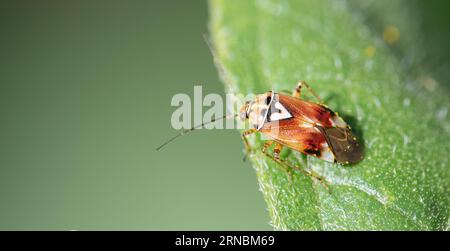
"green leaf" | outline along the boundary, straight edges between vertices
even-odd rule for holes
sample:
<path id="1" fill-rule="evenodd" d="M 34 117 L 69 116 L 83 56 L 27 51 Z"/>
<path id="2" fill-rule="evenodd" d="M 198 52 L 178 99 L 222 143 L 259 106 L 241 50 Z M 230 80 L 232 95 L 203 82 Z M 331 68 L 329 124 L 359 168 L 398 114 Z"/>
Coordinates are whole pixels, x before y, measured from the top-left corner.
<path id="1" fill-rule="evenodd" d="M 249 158 L 256 171 L 258 179 L 274 228 L 284 230 L 302 230 L 306 229 L 323 230 L 442 230 L 448 228 L 449 217 L 450 191 L 449 181 L 450 123 L 447 113 L 450 105 L 447 86 L 449 79 L 437 79 L 426 63 L 427 48 L 417 27 L 414 1 L 321 1 L 277 0 L 245 1 L 211 0 L 210 5 L 210 30 L 217 63 L 228 92 L 246 95 L 250 93 L 259 94 L 271 90 L 292 90 L 300 79 L 307 81 L 332 109 L 338 112 L 351 126 L 365 146 L 365 156 L 363 161 L 355 165 L 345 166 L 330 163 L 292 151 L 283 152 L 282 157 L 302 168 L 313 171 L 323 177 L 330 188 L 330 193 L 319 181 L 296 172 L 291 183 L 285 172 L 274 162 L 259 151 L 263 139 L 258 135 L 248 137 L 254 149 Z M 312 98 L 308 94 L 302 98 Z"/>

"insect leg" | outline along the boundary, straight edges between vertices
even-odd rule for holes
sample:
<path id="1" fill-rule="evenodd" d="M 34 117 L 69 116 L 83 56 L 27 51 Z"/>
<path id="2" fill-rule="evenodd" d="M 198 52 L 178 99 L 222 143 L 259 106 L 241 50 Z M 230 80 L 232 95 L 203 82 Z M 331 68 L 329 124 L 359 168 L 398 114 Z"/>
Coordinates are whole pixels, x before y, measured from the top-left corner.
<path id="1" fill-rule="evenodd" d="M 265 142 L 262 148 L 262 152 L 265 153 L 266 153 L 267 149 L 273 144 L 273 141 L 271 140 L 269 140 Z"/>
<path id="2" fill-rule="evenodd" d="M 245 131 L 244 131 L 241 136 L 244 142 L 245 149 L 246 153 L 243 159 L 244 163 L 246 160 L 247 155 L 252 151 L 250 150 L 252 150 L 246 137 L 249 135 L 254 133 L 258 131 L 255 129 L 250 129 Z"/>
<path id="3" fill-rule="evenodd" d="M 273 141 L 267 141 L 262 148 L 262 153 L 273 160 L 279 164 L 281 164 L 280 165 L 284 172 L 285 171 L 288 176 L 290 182 L 292 182 L 292 172 L 286 166 L 290 167 L 287 165 L 283 165 L 282 161 L 279 157 L 279 155 L 283 146 L 281 144 L 277 143 L 274 148 L 273 153 L 273 155 L 269 154 L 267 151 L 268 147 L 273 144 Z"/>
<path id="4" fill-rule="evenodd" d="M 280 154 L 283 147 L 283 145 L 279 143 L 277 143 L 274 148 L 273 153 L 274 153 L 274 157 L 277 159 L 280 159 Z"/>
<path id="5" fill-rule="evenodd" d="M 319 103 L 323 103 L 319 96 L 317 94 L 305 81 L 300 81 L 297 85 L 292 95 L 293 96 L 297 98 L 300 98 L 301 94 L 301 90 L 303 86 L 307 86 L 306 87 L 315 97 L 319 102 Z"/>
<path id="6" fill-rule="evenodd" d="M 313 172 L 308 171 L 291 164 L 285 160 L 280 159 L 280 154 L 281 150 L 284 146 L 278 143 L 277 143 L 274 148 L 273 153 L 275 154 L 271 155 L 264 151 L 263 152 L 265 155 L 275 161 L 281 165 L 283 169 L 289 176 L 290 181 L 292 181 L 292 172 L 288 169 L 290 168 L 290 169 L 298 171 L 307 176 L 313 178 L 317 180 L 329 191 L 329 188 L 325 182 L 326 182 L 323 178 Z"/>

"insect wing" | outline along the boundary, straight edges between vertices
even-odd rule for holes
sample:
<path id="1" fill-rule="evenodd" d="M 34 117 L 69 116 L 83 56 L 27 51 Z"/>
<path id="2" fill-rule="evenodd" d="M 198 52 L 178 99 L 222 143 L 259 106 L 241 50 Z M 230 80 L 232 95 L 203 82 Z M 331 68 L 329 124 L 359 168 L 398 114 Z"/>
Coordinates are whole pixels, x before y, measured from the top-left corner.
<path id="1" fill-rule="evenodd" d="M 326 141 L 332 149 L 335 156 L 337 162 L 346 164 L 359 162 L 363 157 L 363 148 L 359 143 L 356 138 L 348 128 L 334 127 L 322 128 L 324 127 L 319 127 L 325 137 Z"/>
<path id="2" fill-rule="evenodd" d="M 293 116 L 287 119 L 277 120 L 271 119 L 261 128 L 261 132 L 267 135 L 280 143 L 300 152 L 317 157 L 330 162 L 337 162 L 345 164 L 350 163 L 355 163 L 361 160 L 363 156 L 363 149 L 344 121 L 334 112 L 325 106 L 312 102 L 285 95 L 279 94 L 275 99 Z"/>
<path id="3" fill-rule="evenodd" d="M 332 127 L 336 126 L 343 127 L 347 126 L 345 122 L 330 109 L 323 105 L 290 96 L 279 94 L 279 99 L 282 104 L 293 114 L 293 116 L 304 121 L 315 125 L 319 125 L 325 127 Z"/>
<path id="4" fill-rule="evenodd" d="M 292 149 L 324 160 L 330 162 L 335 162 L 335 158 L 330 148 L 322 131 L 308 123 L 305 122 L 294 117 L 294 118 L 274 122 L 266 123 L 261 130 L 261 132 L 276 141 Z"/>

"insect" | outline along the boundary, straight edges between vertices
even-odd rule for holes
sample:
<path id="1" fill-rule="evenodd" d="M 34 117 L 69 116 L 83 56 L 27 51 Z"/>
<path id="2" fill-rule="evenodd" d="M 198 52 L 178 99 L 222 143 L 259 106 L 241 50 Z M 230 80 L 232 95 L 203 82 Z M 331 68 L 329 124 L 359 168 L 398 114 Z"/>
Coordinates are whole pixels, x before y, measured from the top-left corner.
<path id="1" fill-rule="evenodd" d="M 359 162 L 363 157 L 363 149 L 345 121 L 335 112 L 322 103 L 319 97 L 305 81 L 301 81 L 297 85 L 292 95 L 288 95 L 271 91 L 256 96 L 253 100 L 245 102 L 238 114 L 231 116 L 235 117 L 239 116 L 241 120 L 249 122 L 251 129 L 244 131 L 242 135 L 247 155 L 252 151 L 246 136 L 259 132 L 269 137 L 262 147 L 262 152 L 268 157 L 281 164 L 321 180 L 321 178 L 313 173 L 292 165 L 280 158 L 280 152 L 284 147 L 331 162 L 343 164 L 350 164 Z M 186 130 L 180 133 L 156 149 L 158 150 L 178 137 L 190 132 L 206 124 L 222 119 L 233 118 L 228 115 L 202 124 Z M 304 85 L 311 92 L 319 102 L 318 103 L 301 99 L 301 92 Z M 273 155 L 269 154 L 267 150 L 273 145 Z M 285 168 L 288 174 L 291 174 L 289 169 Z"/>
<path id="2" fill-rule="evenodd" d="M 281 149 L 285 146 L 299 152 L 319 158 L 329 162 L 336 162 L 342 164 L 349 164 L 359 162 L 363 157 L 363 150 L 361 146 L 345 121 L 321 102 L 319 97 L 305 81 L 302 81 L 297 84 L 292 96 L 276 93 L 272 91 L 256 96 L 254 100 L 246 102 L 240 110 L 240 116 L 241 120 L 248 120 L 253 127 L 242 134 L 247 152 L 251 150 L 247 138 L 248 135 L 258 132 L 262 133 L 272 139 L 265 143 L 262 150 L 266 153 L 267 148 L 274 144 L 274 159 L 279 160 L 279 156 Z M 301 99 L 301 91 L 303 86 L 307 87 L 310 92 L 318 99 L 320 103 L 313 102 Z"/>

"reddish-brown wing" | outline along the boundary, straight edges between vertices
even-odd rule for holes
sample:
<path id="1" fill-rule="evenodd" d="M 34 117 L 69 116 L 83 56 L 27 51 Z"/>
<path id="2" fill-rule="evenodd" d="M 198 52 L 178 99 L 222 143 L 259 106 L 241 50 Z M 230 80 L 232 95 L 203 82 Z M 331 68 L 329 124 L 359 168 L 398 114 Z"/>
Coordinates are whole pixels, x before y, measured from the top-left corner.
<path id="1" fill-rule="evenodd" d="M 337 126 L 341 127 L 345 127 L 348 125 L 330 109 L 325 106 L 309 101 L 282 94 L 278 94 L 277 97 L 279 102 L 289 110 L 293 116 L 297 118 L 306 122 L 324 127 L 333 127 Z"/>
<path id="2" fill-rule="evenodd" d="M 280 143 L 290 148 L 306 154 L 314 156 L 330 162 L 349 163 L 354 163 L 360 160 L 362 156 L 362 150 L 355 138 L 348 128 L 346 123 L 330 109 L 322 105 L 285 95 L 277 94 L 275 102 L 280 102 L 282 106 L 286 108 L 292 116 L 291 118 L 274 121 L 267 121 L 260 131 Z"/>
<path id="3" fill-rule="evenodd" d="M 315 156 L 320 158 L 321 156 L 322 144 L 328 144 L 323 134 L 318 130 L 313 127 L 309 126 L 308 127 L 300 125 L 300 121 L 294 118 L 290 119 L 278 121 L 280 122 L 276 126 L 274 122 L 266 123 L 260 131 L 271 138 L 280 143 L 290 148 L 303 153 Z"/>

